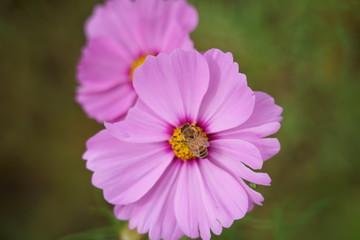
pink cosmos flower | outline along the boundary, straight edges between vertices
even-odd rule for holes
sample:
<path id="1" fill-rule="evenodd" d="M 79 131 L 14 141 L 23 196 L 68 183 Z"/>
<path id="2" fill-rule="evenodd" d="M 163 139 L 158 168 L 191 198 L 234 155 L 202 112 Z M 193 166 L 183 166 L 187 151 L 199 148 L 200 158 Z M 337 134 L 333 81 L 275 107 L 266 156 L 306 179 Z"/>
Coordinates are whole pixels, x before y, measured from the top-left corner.
<path id="1" fill-rule="evenodd" d="M 106 200 L 115 205 L 115 215 L 122 220 L 129 220 L 130 229 L 136 227 L 139 233 L 149 232 L 150 239 L 175 240 L 184 235 L 194 238 L 210 239 L 210 230 L 215 234 L 220 234 L 223 227 L 230 227 L 234 220 L 242 218 L 255 204 L 260 205 L 263 200 L 263 196 L 248 186 L 249 182 L 261 185 L 270 185 L 270 179 L 267 173 L 255 172 L 251 169 L 261 169 L 263 162 L 278 153 L 280 146 L 277 138 L 264 138 L 277 132 L 280 126 L 282 108 L 276 105 L 273 98 L 263 92 L 253 92 L 247 85 L 246 76 L 238 72 L 238 64 L 233 62 L 232 54 L 213 49 L 208 51 L 203 55 L 194 50 L 188 51 L 176 50 L 170 54 L 161 53 L 156 57 L 148 57 L 145 63 L 135 73 L 134 88 L 140 98 L 123 121 L 105 124 L 106 128 L 90 139 L 87 143 L 87 150 L 83 156 L 87 161 L 87 167 L 94 172 L 92 182 L 97 187 L 103 189 Z M 196 130 L 192 135 L 195 139 L 187 135 L 186 129 Z M 199 149 L 194 148 L 199 137 L 202 143 L 197 142 Z M 208 152 L 197 157 L 205 148 Z"/>
<path id="2" fill-rule="evenodd" d="M 82 57 L 78 66 L 77 77 L 80 86 L 77 90 L 77 101 L 81 104 L 88 116 L 100 122 L 117 120 L 122 119 L 138 98 L 133 88 L 132 77 L 135 69 L 142 64 L 148 55 L 156 55 L 161 52 L 170 52 L 176 48 L 193 49 L 193 43 L 189 37 L 189 33 L 197 26 L 198 18 L 196 10 L 184 0 L 109 0 L 104 4 L 96 7 L 93 14 L 87 22 L 85 30 L 88 41 L 83 51 Z"/>

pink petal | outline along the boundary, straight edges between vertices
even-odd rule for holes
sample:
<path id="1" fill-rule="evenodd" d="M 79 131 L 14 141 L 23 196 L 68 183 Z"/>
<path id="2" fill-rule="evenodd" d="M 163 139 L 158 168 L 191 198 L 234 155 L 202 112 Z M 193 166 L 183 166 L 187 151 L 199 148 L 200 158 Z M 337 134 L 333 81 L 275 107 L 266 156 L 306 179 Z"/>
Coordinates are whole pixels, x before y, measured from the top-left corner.
<path id="1" fill-rule="evenodd" d="M 177 48 L 192 46 L 192 42 L 188 36 L 191 31 L 197 26 L 198 18 L 196 10 L 184 0 L 171 0 L 167 1 L 157 0 L 118 1 L 107 1 L 103 6 L 98 6 L 94 12 L 93 17 L 89 19 L 86 29 L 87 34 L 89 38 L 100 37 L 115 39 L 122 48 L 127 50 L 129 55 L 135 55 L 141 52 L 160 52 L 162 51 L 169 52 Z M 164 48 L 165 42 L 168 42 L 169 38 L 175 40 L 177 44 L 168 48 Z"/>
<path id="2" fill-rule="evenodd" d="M 133 59 L 127 59 L 122 49 L 120 49 L 116 43 L 110 39 L 91 39 L 83 50 L 83 54 L 80 62 L 78 68 L 77 78 L 81 84 L 85 84 L 87 88 L 93 88 L 99 91 L 121 84 L 130 82 L 129 78 L 128 69 L 132 63 Z"/>
<path id="3" fill-rule="evenodd" d="M 135 144 L 120 141 L 111 135 L 108 130 L 103 130 L 93 137 L 87 142 L 87 150 L 82 158 L 87 159 L 87 167 L 94 172 L 92 179 L 93 185 L 104 190 L 105 199 L 112 204 L 120 205 L 134 202 L 138 200 L 142 197 L 151 189 L 161 176 L 174 157 L 173 152 L 168 151 L 168 144 L 160 143 L 149 143 L 143 144 L 139 143 Z"/>
<path id="4" fill-rule="evenodd" d="M 264 161 L 272 157 L 280 151 L 280 145 L 277 139 L 273 139 L 269 140 L 263 138 L 271 135 L 277 132 L 280 128 L 280 122 L 283 118 L 279 115 L 282 113 L 282 108 L 278 106 L 274 103 L 274 99 L 265 93 L 261 92 L 255 92 L 255 103 L 254 110 L 252 114 L 246 122 L 237 127 L 216 133 L 214 136 L 217 139 L 242 139 L 246 141 L 251 143 L 258 148 Z"/>
<path id="5" fill-rule="evenodd" d="M 229 173 L 217 167 L 205 158 L 197 161 L 186 162 L 182 164 L 175 196 L 175 211 L 176 217 L 181 228 L 185 234 L 193 238 L 199 237 L 199 231 L 202 240 L 210 239 L 210 229 L 216 234 L 221 234 L 222 226 L 229 227 L 235 219 L 242 218 L 246 212 L 248 207 L 248 201 L 246 193 L 236 179 L 232 177 Z"/>
<path id="6" fill-rule="evenodd" d="M 149 49 L 155 49 L 159 52 L 170 52 L 176 48 L 192 49 L 192 42 L 189 37 L 189 33 L 196 27 L 198 19 L 197 14 L 194 8 L 185 1 L 181 0 L 160 1 L 158 0 L 140 0 L 133 2 L 138 14 L 137 18 L 136 27 L 143 37 L 143 44 Z M 170 47 L 167 43 L 171 42 L 172 39 L 172 44 Z"/>
<path id="7" fill-rule="evenodd" d="M 114 121 L 122 119 L 124 117 L 128 110 L 135 102 L 137 97 L 135 92 L 129 82 L 128 84 L 122 84 L 116 85 L 110 88 L 101 91 L 91 88 L 83 87 L 79 87 L 77 91 L 77 102 L 81 104 L 89 116 L 95 119 L 100 122 L 106 121 Z"/>
<path id="8" fill-rule="evenodd" d="M 129 142 L 155 142 L 166 141 L 171 138 L 171 133 L 168 131 L 170 128 L 167 123 L 163 120 L 145 104 L 139 99 L 133 108 L 129 110 L 129 111 L 125 120 L 120 122 L 114 123 L 105 123 L 106 128 L 110 131 L 112 135 L 121 140 Z"/>
<path id="9" fill-rule="evenodd" d="M 193 49 L 193 44 L 189 35 L 197 24 L 197 14 L 193 7 L 182 0 L 172 0 L 168 1 L 156 0 L 139 0 L 135 1 L 125 0 L 109 0 L 95 8 L 93 14 L 86 23 L 86 34 L 89 41 L 83 51 L 83 55 L 78 67 L 77 77 L 82 89 L 86 89 L 86 96 L 77 96 L 78 100 L 89 116 L 101 122 L 105 120 L 113 122 L 123 118 L 126 111 L 131 107 L 126 96 L 120 95 L 111 99 L 107 95 L 105 102 L 102 98 L 103 93 L 124 84 L 131 84 L 130 77 L 130 70 L 132 65 L 139 57 L 149 54 L 156 54 L 160 52 L 170 52 L 176 48 Z M 132 96 L 132 90 L 128 93 Z"/>
<path id="10" fill-rule="evenodd" d="M 145 233 L 149 231 L 149 236 L 151 240 L 159 239 L 170 240 L 178 239 L 184 234 L 179 227 L 175 217 L 175 213 L 174 196 L 176 184 L 178 180 L 178 174 L 181 162 L 173 162 L 150 191 L 138 201 L 131 204 L 115 207 L 115 213 L 118 218 L 122 220 L 126 220 L 130 219 L 129 223 L 131 228 L 137 227 L 140 234 L 141 233 Z"/>
<path id="11" fill-rule="evenodd" d="M 117 43 L 117 47 L 123 50 L 125 54 L 124 55 L 129 59 L 134 59 L 138 53 L 140 49 L 143 49 L 141 37 L 133 23 L 137 20 L 137 13 L 136 9 L 131 1 L 118 1 L 110 0 L 112 1 L 107 1 L 102 5 L 98 5 L 95 9 L 93 15 L 89 19 L 86 25 L 86 33 L 89 38 L 104 38 L 113 40 Z"/>
<path id="12" fill-rule="evenodd" d="M 246 138 L 245 140 L 251 143 L 258 148 L 261 154 L 263 161 L 265 161 L 271 158 L 277 154 L 280 150 L 280 142 L 275 138 L 260 138 L 262 139 L 256 138 Z"/>
<path id="13" fill-rule="evenodd" d="M 220 139 L 211 141 L 211 146 L 210 159 L 216 163 L 221 167 L 230 171 L 237 177 L 239 182 L 245 190 L 248 196 L 248 205 L 249 203 L 248 211 L 252 210 L 254 204 L 261 205 L 261 203 L 264 199 L 261 194 L 255 191 L 246 184 L 241 178 L 250 181 L 255 179 L 256 184 L 269 185 L 271 181 L 267 174 L 261 173 L 253 173 L 250 169 L 243 165 L 239 166 L 240 161 L 244 163 L 253 168 L 261 168 L 262 162 L 263 161 L 260 155 L 260 153 L 257 147 L 245 141 L 238 139 Z M 230 157 L 233 160 L 229 160 Z"/>
<path id="14" fill-rule="evenodd" d="M 170 124 L 174 126 L 178 126 L 186 119 L 189 121 L 195 121 L 197 117 L 198 111 L 203 97 L 207 89 L 209 81 L 209 72 L 207 64 L 203 56 L 199 53 L 195 51 L 186 51 L 178 49 L 170 54 L 160 53 L 156 58 L 149 56 L 143 65 L 138 68 L 134 75 L 134 86 L 141 100 L 145 103 L 155 112 Z"/>
<path id="15" fill-rule="evenodd" d="M 233 58 L 231 53 L 224 53 L 216 49 L 208 50 L 204 55 L 209 66 L 210 72 L 210 78 L 209 87 L 202 104 L 199 115 L 201 120 L 207 127 L 206 129 L 207 133 L 212 133 L 235 127 L 241 124 L 247 120 L 253 111 L 255 100 L 253 91 L 247 86 L 246 78 L 245 75 L 239 73 L 237 63 L 234 63 Z"/>
<path id="16" fill-rule="evenodd" d="M 223 131 L 216 134 L 220 138 L 239 138 L 252 136 L 257 137 L 265 137 L 271 135 L 275 133 L 279 130 L 280 126 L 279 122 L 283 119 L 280 115 L 282 112 L 282 108 L 275 104 L 273 98 L 265 93 L 261 92 L 255 92 L 255 105 L 252 114 L 246 122 L 237 127 Z"/>
<path id="17" fill-rule="evenodd" d="M 178 6 L 177 17 L 178 19 L 181 23 L 181 25 L 184 31 L 190 32 L 194 30 L 196 27 L 198 23 L 198 14 L 195 8 L 192 6 L 186 3 L 186 0 L 182 1 L 178 1 Z"/>
<path id="18" fill-rule="evenodd" d="M 179 27 L 179 22 L 173 21 L 171 22 L 167 24 L 168 26 L 167 31 L 163 33 L 161 40 L 161 45 L 160 42 L 159 44 L 160 40 L 159 38 L 157 46 L 155 47 L 160 52 L 170 53 L 173 49 L 179 48 L 180 45 L 182 49 L 189 50 L 193 49 L 193 43 L 191 40 L 189 35 L 182 32 L 178 30 L 180 26 Z"/>
<path id="19" fill-rule="evenodd" d="M 222 168 L 231 173 L 235 176 L 239 177 L 247 181 L 252 182 L 259 185 L 270 185 L 271 180 L 268 174 L 259 172 L 254 172 L 249 168 L 243 164 L 239 158 L 240 154 L 235 154 L 226 150 L 226 146 L 225 146 L 219 142 L 215 141 L 211 141 L 210 144 L 211 148 L 211 152 L 209 152 L 209 159 L 217 165 Z"/>
<path id="20" fill-rule="evenodd" d="M 257 147 L 250 143 L 246 141 L 239 139 L 217 139 L 210 142 L 211 149 L 211 153 L 214 151 L 218 152 L 219 155 L 223 154 L 233 158 L 245 164 L 254 169 L 259 169 L 262 167 L 263 163 L 260 152 Z"/>
<path id="21" fill-rule="evenodd" d="M 128 75 L 128 60 L 124 59 L 123 54 L 111 40 L 104 40 L 94 39 L 89 42 L 88 46 L 84 49 L 82 59 L 78 67 L 78 78 L 81 85 L 78 89 L 76 99 L 82 106 L 88 115 L 100 122 L 106 121 L 114 121 L 123 118 L 127 111 L 134 103 L 137 96 L 133 88 Z"/>
<path id="22" fill-rule="evenodd" d="M 243 124 L 242 124 L 241 128 L 248 128 L 262 125 L 273 122 L 280 122 L 282 119 L 281 115 L 282 111 L 281 107 L 275 104 L 274 99 L 269 95 L 263 92 L 256 91 L 255 94 L 255 105 L 254 110 L 252 114 L 248 120 Z"/>
<path id="23" fill-rule="evenodd" d="M 245 183 L 245 182 L 241 180 L 238 182 L 240 182 L 242 186 L 245 190 L 247 192 L 249 201 L 252 203 L 254 203 L 261 206 L 264 199 L 262 195 L 254 190 Z"/>
<path id="24" fill-rule="evenodd" d="M 262 203 L 264 200 L 263 196 L 259 193 L 254 190 L 246 184 L 243 180 L 239 179 L 238 178 L 239 184 L 240 182 L 246 192 L 248 196 L 248 207 L 247 212 L 253 211 L 254 205 L 258 205 L 262 206 Z"/>
<path id="25" fill-rule="evenodd" d="M 259 138 L 266 137 L 275 133 L 279 130 L 281 126 L 279 122 L 270 122 L 262 125 L 246 128 L 245 129 L 242 125 L 238 127 L 221 132 L 217 133 L 216 135 L 221 138 L 230 138 L 234 139 L 250 137 L 255 137 Z"/>

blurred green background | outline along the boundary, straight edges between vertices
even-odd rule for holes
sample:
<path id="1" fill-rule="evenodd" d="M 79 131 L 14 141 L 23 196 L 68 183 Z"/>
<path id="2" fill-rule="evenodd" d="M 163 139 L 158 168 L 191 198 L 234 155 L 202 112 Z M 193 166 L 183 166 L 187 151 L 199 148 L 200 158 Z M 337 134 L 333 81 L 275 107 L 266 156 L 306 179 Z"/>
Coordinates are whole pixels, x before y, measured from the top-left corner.
<path id="1" fill-rule="evenodd" d="M 231 51 L 252 88 L 270 93 L 284 109 L 282 128 L 277 135 L 282 145 L 281 152 L 265 164 L 264 171 L 269 172 L 273 180 L 271 187 L 258 187 L 265 197 L 264 206 L 255 208 L 247 217 L 235 223 L 231 229 L 225 229 L 222 235 L 213 239 L 237 240 L 268 239 L 280 240 L 291 239 L 360 239 L 360 160 L 359 156 L 360 142 L 360 77 L 360 2 L 356 0 L 303 0 L 299 1 L 261 0 L 197 0 L 191 2 L 197 7 L 200 17 L 199 26 L 192 35 L 198 49 L 219 48 L 225 51 Z M 89 119 L 74 101 L 75 82 L 75 68 L 85 41 L 83 25 L 93 8 L 101 0 L 0 0 L 0 28 L 1 126 L 0 164 L 1 206 L 0 239 L 43 240 L 62 239 L 118 239 L 118 228 L 125 226 L 113 221 L 110 206 L 102 199 L 102 193 L 91 185 L 91 173 L 87 170 L 81 156 L 85 149 L 85 141 L 103 127 Z M 120 232 L 124 239 L 138 239 L 124 237 L 127 233 L 123 228 Z"/>

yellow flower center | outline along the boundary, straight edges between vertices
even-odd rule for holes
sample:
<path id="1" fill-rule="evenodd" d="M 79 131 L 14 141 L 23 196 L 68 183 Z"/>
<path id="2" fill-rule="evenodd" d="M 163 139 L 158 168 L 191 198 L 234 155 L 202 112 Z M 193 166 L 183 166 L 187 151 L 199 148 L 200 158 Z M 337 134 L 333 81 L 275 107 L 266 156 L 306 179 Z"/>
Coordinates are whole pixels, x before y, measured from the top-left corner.
<path id="1" fill-rule="evenodd" d="M 144 55 L 135 60 L 131 66 L 130 73 L 130 80 L 132 81 L 135 70 L 145 62 L 146 57 L 150 55 L 155 56 L 154 54 L 146 54 L 148 55 Z"/>
<path id="2" fill-rule="evenodd" d="M 172 136 L 169 142 L 176 156 L 180 159 L 184 161 L 197 158 L 193 151 L 189 146 L 189 145 L 186 138 L 183 134 L 181 129 L 185 124 L 181 126 L 176 128 L 175 128 Z M 197 123 L 192 123 L 194 124 L 189 125 L 197 130 L 200 137 L 206 140 L 208 140 L 207 134 L 203 132 L 203 129 L 195 125 Z M 196 140 L 195 143 L 196 145 Z"/>

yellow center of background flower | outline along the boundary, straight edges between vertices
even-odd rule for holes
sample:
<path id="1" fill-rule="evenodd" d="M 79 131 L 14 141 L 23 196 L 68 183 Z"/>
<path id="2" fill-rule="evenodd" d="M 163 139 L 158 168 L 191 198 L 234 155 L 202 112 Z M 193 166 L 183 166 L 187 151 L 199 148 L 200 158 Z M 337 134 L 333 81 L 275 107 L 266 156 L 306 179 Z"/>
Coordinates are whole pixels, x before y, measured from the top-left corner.
<path id="1" fill-rule="evenodd" d="M 150 55 L 154 56 L 156 55 L 150 54 L 146 54 L 148 55 L 144 55 L 135 60 L 131 66 L 130 75 L 130 79 L 132 82 L 133 78 L 133 77 L 135 69 L 142 65 L 145 61 L 146 57 Z"/>
<path id="2" fill-rule="evenodd" d="M 196 157 L 190 149 L 187 143 L 182 141 L 186 141 L 183 137 L 181 132 L 181 128 L 183 125 L 179 127 L 178 127 L 174 130 L 173 134 L 169 142 L 176 156 L 180 159 L 184 161 L 192 159 L 195 159 Z M 199 132 L 201 136 L 207 140 L 209 140 L 208 139 L 207 135 L 203 132 L 202 128 L 195 126 L 195 127 Z"/>

